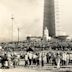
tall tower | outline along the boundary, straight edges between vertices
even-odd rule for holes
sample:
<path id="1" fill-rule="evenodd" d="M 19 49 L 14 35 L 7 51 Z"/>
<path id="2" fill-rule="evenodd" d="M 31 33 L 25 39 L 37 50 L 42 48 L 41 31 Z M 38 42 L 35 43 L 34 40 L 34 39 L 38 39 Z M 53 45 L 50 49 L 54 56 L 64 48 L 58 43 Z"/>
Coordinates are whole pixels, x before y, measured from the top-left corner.
<path id="1" fill-rule="evenodd" d="M 44 38 L 44 33 L 45 27 L 47 27 L 49 34 L 49 36 L 54 37 L 55 35 L 55 15 L 54 4 L 54 0 L 44 0 L 44 15 L 43 28 L 43 36 Z"/>

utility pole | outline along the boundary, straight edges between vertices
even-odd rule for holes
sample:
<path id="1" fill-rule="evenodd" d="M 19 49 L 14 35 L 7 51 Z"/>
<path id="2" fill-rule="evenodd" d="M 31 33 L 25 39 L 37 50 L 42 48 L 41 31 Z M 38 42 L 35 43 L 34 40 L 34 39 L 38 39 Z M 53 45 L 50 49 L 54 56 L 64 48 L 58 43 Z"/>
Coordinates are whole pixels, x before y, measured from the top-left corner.
<path id="1" fill-rule="evenodd" d="M 11 18 L 12 22 L 12 36 L 11 34 L 12 38 L 12 43 L 13 41 L 13 23 L 14 19 L 13 14 Z"/>
<path id="2" fill-rule="evenodd" d="M 18 29 L 18 44 L 19 42 L 19 33 L 20 29 L 18 27 L 17 31 Z"/>

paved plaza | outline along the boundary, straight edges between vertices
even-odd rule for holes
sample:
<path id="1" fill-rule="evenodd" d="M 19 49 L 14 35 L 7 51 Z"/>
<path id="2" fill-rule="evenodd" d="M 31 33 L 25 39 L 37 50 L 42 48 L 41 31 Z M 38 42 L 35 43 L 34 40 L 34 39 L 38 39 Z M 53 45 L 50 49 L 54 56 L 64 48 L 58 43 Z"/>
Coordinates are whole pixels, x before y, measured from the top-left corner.
<path id="1" fill-rule="evenodd" d="M 57 68 L 53 66 L 49 67 L 48 66 L 46 67 L 19 67 L 7 69 L 0 69 L 0 72 L 72 72 L 72 67 L 71 66 L 69 67 L 63 67 L 65 68 L 61 67 L 62 68 L 58 69 Z"/>

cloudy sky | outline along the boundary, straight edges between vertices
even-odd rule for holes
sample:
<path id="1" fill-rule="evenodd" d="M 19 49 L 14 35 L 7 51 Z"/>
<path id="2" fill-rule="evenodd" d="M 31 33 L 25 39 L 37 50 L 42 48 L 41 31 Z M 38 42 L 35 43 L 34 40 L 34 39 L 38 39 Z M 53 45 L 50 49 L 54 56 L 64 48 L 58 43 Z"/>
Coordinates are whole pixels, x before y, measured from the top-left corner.
<path id="1" fill-rule="evenodd" d="M 12 24 L 11 17 L 13 16 L 14 18 L 13 25 L 14 23 L 13 28 L 13 36 L 14 40 L 17 40 L 17 35 L 18 37 L 17 33 L 18 33 L 17 29 L 19 26 L 20 30 L 20 40 L 26 39 L 24 38 L 29 35 L 36 36 L 34 35 L 39 36 L 43 35 L 42 34 L 43 18 L 43 12 L 44 0 L 0 0 L 0 41 L 8 41 L 6 40 L 10 41 L 11 39 L 12 32 L 11 34 L 12 28 Z M 71 21 L 72 17 L 72 10 L 71 8 L 72 4 L 72 0 L 55 0 L 55 7 L 56 15 L 55 13 L 56 17 L 56 32 L 59 33 L 60 31 L 69 35 L 72 35 L 72 19 Z"/>

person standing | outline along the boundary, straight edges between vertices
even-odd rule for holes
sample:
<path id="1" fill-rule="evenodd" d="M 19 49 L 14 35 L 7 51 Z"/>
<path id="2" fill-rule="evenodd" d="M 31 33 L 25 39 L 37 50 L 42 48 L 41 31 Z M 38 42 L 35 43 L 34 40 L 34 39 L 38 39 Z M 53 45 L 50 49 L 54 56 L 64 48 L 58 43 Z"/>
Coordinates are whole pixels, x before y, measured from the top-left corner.
<path id="1" fill-rule="evenodd" d="M 38 67 L 40 64 L 39 56 L 40 57 L 38 52 L 37 56 L 37 60 L 36 61 Z"/>
<path id="2" fill-rule="evenodd" d="M 36 63 L 37 55 L 35 54 L 33 54 L 33 64 L 36 65 Z"/>
<path id="3" fill-rule="evenodd" d="M 32 64 L 33 54 L 30 52 L 28 56 L 29 61 L 29 65 L 31 65 Z"/>
<path id="4" fill-rule="evenodd" d="M 13 66 L 15 69 L 16 65 L 16 55 L 15 54 L 11 56 L 13 57 L 11 59 L 13 63 Z"/>
<path id="5" fill-rule="evenodd" d="M 66 63 L 67 66 L 69 63 L 69 55 L 67 51 Z"/>
<path id="6" fill-rule="evenodd" d="M 42 52 L 41 59 L 41 65 L 43 68 L 44 65 L 44 60 L 43 59 L 44 57 Z"/>
<path id="7" fill-rule="evenodd" d="M 4 54 L 3 61 L 4 59 L 4 66 L 5 68 L 9 68 L 9 62 L 7 54 Z"/>
<path id="8" fill-rule="evenodd" d="M 49 56 L 47 52 L 46 56 L 47 64 L 49 63 Z"/>
<path id="9" fill-rule="evenodd" d="M 57 59 L 56 63 L 57 61 L 57 67 L 59 70 L 60 66 L 60 54 L 58 52 L 57 54 L 56 61 Z"/>
<path id="10" fill-rule="evenodd" d="M 64 52 L 62 56 L 63 58 L 62 59 L 63 61 L 62 65 L 66 65 L 66 61 L 67 57 L 66 53 Z"/>
<path id="11" fill-rule="evenodd" d="M 48 54 L 49 58 L 48 56 L 49 61 L 49 65 L 51 63 L 52 53 L 53 52 L 49 52 Z"/>
<path id="12" fill-rule="evenodd" d="M 5 57 L 1 56 L 1 68 L 2 68 L 6 67 L 4 65 L 5 63 L 4 58 Z"/>
<path id="13" fill-rule="evenodd" d="M 25 57 L 25 66 L 29 65 L 28 64 L 28 56 L 26 52 Z"/>

